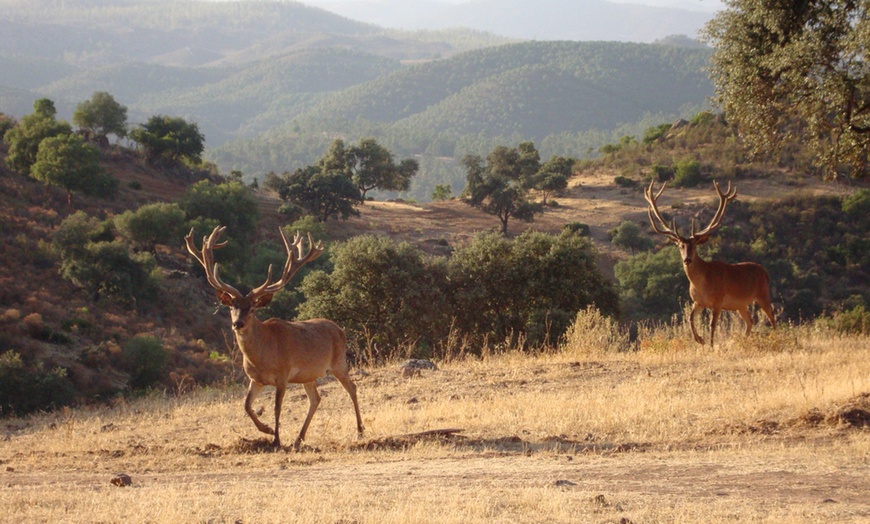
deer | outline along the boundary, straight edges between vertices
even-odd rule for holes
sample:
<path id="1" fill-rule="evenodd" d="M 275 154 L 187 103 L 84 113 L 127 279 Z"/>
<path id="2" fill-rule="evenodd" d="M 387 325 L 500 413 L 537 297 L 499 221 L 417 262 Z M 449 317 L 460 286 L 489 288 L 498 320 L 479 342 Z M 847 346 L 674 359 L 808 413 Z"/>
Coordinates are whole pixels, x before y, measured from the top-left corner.
<path id="1" fill-rule="evenodd" d="M 776 323 L 771 303 L 769 274 L 764 267 L 755 262 L 743 262 L 732 264 L 719 261 L 706 261 L 698 255 L 697 246 L 703 245 L 720 226 L 728 204 L 737 197 L 737 191 L 729 181 L 727 190 L 723 192 L 714 180 L 714 186 L 719 198 L 718 208 L 707 227 L 696 232 L 694 218 L 691 223 L 691 236 L 685 237 L 680 235 L 674 218 L 669 227 L 658 209 L 657 201 L 665 189 L 667 182 L 654 194 L 654 179 L 644 191 L 644 196 L 649 205 L 648 216 L 655 232 L 665 236 L 679 247 L 683 268 L 690 284 L 690 296 L 693 302 L 690 318 L 691 330 L 695 340 L 704 346 L 705 341 L 697 332 L 695 326 L 695 315 L 706 307 L 712 310 L 710 329 L 710 346 L 713 347 L 716 326 L 721 310 L 737 311 L 746 325 L 745 335 L 749 335 L 754 324 L 749 309 L 755 301 L 761 308 L 775 330 Z"/>
<path id="2" fill-rule="evenodd" d="M 226 228 L 218 225 L 204 241 L 201 250 L 196 249 L 193 239 L 193 229 L 184 237 L 187 249 L 204 268 L 208 282 L 214 289 L 220 303 L 229 307 L 234 336 L 243 356 L 243 367 L 249 382 L 244 408 L 259 431 L 274 436 L 271 445 L 275 448 L 281 448 L 279 424 L 283 400 L 289 383 L 302 384 L 309 400 L 309 410 L 292 448 L 298 451 L 305 438 L 307 430 L 321 399 L 315 381 L 330 372 L 350 395 L 356 418 L 358 437 L 364 432 L 355 383 L 350 379 L 345 331 L 332 321 L 325 319 L 290 321 L 273 318 L 260 322 L 255 311 L 269 304 L 274 294 L 284 288 L 301 267 L 319 257 L 323 251 L 322 243 L 315 244 L 310 233 L 307 237 L 309 249 L 303 256 L 303 237 L 297 232 L 291 244 L 283 230 L 279 229 L 287 254 L 287 258 L 280 278 L 272 283 L 272 265 L 268 269 L 266 282 L 245 294 L 219 278 L 219 264 L 215 263 L 213 251 L 225 246 L 227 242 L 217 242 Z M 261 422 L 251 405 L 266 385 L 275 387 L 274 430 Z"/>

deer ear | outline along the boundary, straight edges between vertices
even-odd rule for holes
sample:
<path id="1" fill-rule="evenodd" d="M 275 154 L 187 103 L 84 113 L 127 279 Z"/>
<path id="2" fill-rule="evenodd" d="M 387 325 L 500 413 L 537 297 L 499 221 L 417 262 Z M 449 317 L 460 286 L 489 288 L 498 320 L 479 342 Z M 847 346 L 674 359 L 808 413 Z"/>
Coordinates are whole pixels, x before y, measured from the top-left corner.
<path id="1" fill-rule="evenodd" d="M 265 307 L 266 306 L 271 302 L 273 295 L 271 294 L 267 294 L 257 299 L 253 306 L 257 308 Z"/>
<path id="2" fill-rule="evenodd" d="M 695 244 L 697 245 L 701 245 L 705 243 L 710 239 L 711 235 L 704 235 L 699 237 L 695 240 Z"/>
<path id="3" fill-rule="evenodd" d="M 216 295 L 219 301 L 224 305 L 229 306 L 233 306 L 233 298 L 230 294 L 220 290 L 216 290 Z"/>

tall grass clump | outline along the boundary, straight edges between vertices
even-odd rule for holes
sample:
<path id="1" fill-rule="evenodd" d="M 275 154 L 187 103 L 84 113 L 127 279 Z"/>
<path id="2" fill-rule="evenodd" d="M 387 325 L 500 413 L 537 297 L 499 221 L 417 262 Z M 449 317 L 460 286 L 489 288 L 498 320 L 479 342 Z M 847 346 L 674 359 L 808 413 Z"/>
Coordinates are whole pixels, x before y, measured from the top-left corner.
<path id="1" fill-rule="evenodd" d="M 593 356 L 625 351 L 630 348 L 629 337 L 628 333 L 622 329 L 614 318 L 605 316 L 594 306 L 590 306 L 578 312 L 572 324 L 566 332 L 563 338 L 562 350 L 567 354 L 579 356 Z"/>

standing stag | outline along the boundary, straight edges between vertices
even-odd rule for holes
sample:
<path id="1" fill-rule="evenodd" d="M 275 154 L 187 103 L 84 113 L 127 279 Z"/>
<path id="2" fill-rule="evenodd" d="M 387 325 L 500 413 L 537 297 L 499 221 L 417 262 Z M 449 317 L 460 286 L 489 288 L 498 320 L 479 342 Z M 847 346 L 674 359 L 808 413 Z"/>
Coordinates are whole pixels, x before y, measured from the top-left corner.
<path id="1" fill-rule="evenodd" d="M 653 195 L 654 180 L 644 192 L 645 199 L 649 204 L 648 213 L 653 229 L 658 233 L 666 236 L 679 247 L 685 272 L 690 282 L 690 293 L 693 303 L 690 319 L 691 330 L 697 343 L 704 344 L 704 339 L 697 333 L 694 321 L 696 313 L 705 308 L 712 309 L 711 328 L 711 348 L 713 343 L 717 321 L 721 310 L 738 311 L 746 325 L 746 335 L 750 333 L 753 323 L 749 307 L 754 302 L 758 303 L 775 329 L 776 325 L 771 304 L 769 277 L 764 267 L 756 263 L 746 262 L 731 264 L 718 261 L 704 261 L 697 253 L 696 247 L 707 242 L 715 230 L 719 228 L 728 203 L 737 197 L 736 187 L 732 190 L 730 181 L 727 191 L 723 193 L 715 181 L 714 186 L 719 197 L 719 206 L 709 225 L 700 232 L 696 232 L 694 218 L 691 227 L 691 236 L 685 237 L 678 234 L 675 218 L 669 227 L 659 211 L 656 202 L 666 187 L 666 183 Z"/>
<path id="2" fill-rule="evenodd" d="M 297 233 L 292 245 L 279 227 L 287 254 L 287 259 L 280 279 L 271 283 L 273 266 L 269 266 L 267 279 L 263 284 L 245 295 L 233 287 L 221 281 L 218 274 L 218 265 L 214 262 L 213 251 L 227 244 L 217 242 L 226 227 L 216 227 L 209 237 L 204 237 L 202 251 L 197 251 L 193 241 L 193 228 L 185 238 L 187 249 L 204 267 L 209 284 L 216 289 L 216 294 L 221 303 L 230 307 L 233 333 L 244 357 L 244 369 L 250 380 L 244 409 L 261 432 L 274 435 L 273 446 L 280 446 L 279 425 L 282 403 L 288 383 L 301 383 L 309 399 L 309 410 L 294 445 L 298 450 L 321 399 L 315 382 L 329 371 L 349 393 L 354 407 L 359 435 L 364 431 L 358 403 L 356 386 L 349 376 L 346 352 L 346 336 L 344 330 L 330 320 L 320 319 L 292 322 L 274 318 L 261 322 L 255 314 L 256 309 L 268 305 L 274 293 L 282 289 L 303 265 L 317 258 L 323 251 L 321 243 L 315 244 L 308 233 L 309 251 L 303 256 L 303 238 Z M 274 430 L 260 422 L 251 405 L 265 385 L 276 387 Z"/>

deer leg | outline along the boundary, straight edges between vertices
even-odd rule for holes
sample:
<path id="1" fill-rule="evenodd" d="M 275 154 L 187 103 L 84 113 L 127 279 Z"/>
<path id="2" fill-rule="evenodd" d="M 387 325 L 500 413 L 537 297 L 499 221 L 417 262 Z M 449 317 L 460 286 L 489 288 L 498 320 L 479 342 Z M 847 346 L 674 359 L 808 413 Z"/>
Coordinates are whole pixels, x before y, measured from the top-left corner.
<path id="1" fill-rule="evenodd" d="M 750 333 L 753 326 L 753 322 L 748 305 L 742 309 L 739 309 L 738 311 L 746 326 L 745 334 L 747 337 Z"/>
<path id="2" fill-rule="evenodd" d="M 245 410 L 255 424 L 259 431 L 268 434 L 275 434 L 275 431 L 261 422 L 253 411 L 252 404 L 262 390 L 264 385 L 251 379 L 249 385 L 247 396 L 245 402 Z"/>
<path id="3" fill-rule="evenodd" d="M 351 398 L 355 412 L 357 423 L 358 436 L 362 436 L 364 432 L 364 428 L 358 404 L 357 389 L 356 385 L 350 378 L 346 370 L 342 372 L 338 372 L 333 369 L 333 374 L 338 380 L 349 394 Z"/>
<path id="4" fill-rule="evenodd" d="M 773 310 L 769 299 L 765 302 L 759 302 L 759 305 L 769 320 L 773 329 L 776 330 L 776 323 Z"/>
<path id="5" fill-rule="evenodd" d="M 718 320 L 721 310 L 722 309 L 717 308 L 713 308 L 711 316 L 711 324 L 710 328 L 711 334 L 711 349 L 713 348 L 715 331 Z"/>
<path id="6" fill-rule="evenodd" d="M 309 409 L 307 415 L 300 432 L 294 444 L 294 449 L 298 450 L 304 440 L 308 427 L 319 404 L 321 399 L 316 386 L 316 382 L 312 381 L 303 384 L 307 395 L 309 399 Z"/>
<path id="7" fill-rule="evenodd" d="M 693 305 L 690 315 L 690 324 L 691 330 L 695 340 L 699 343 L 703 345 L 704 341 L 702 337 L 697 333 L 695 326 L 695 317 L 697 313 L 704 309 L 696 301 Z"/>
<path id="8" fill-rule="evenodd" d="M 272 443 L 272 447 L 280 447 L 279 426 L 279 422 L 283 401 L 286 391 L 286 384 L 276 385 L 275 403 L 274 412 L 275 418 L 274 439 Z"/>

